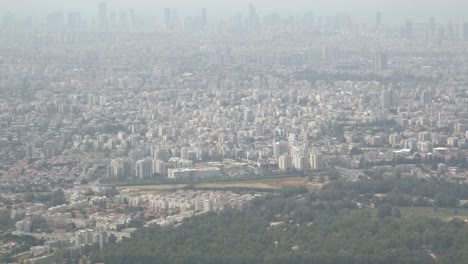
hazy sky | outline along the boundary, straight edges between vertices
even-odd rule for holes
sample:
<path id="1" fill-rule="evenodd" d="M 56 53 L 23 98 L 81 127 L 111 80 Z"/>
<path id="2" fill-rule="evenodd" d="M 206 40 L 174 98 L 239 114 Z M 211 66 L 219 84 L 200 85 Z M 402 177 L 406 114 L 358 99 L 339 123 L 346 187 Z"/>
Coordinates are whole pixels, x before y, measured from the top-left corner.
<path id="1" fill-rule="evenodd" d="M 468 0 L 107 0 L 110 10 L 134 9 L 147 15 L 151 13 L 155 16 L 161 16 L 163 7 L 172 7 L 178 9 L 182 15 L 189 15 L 203 7 L 207 7 L 210 16 L 217 16 L 229 15 L 240 12 L 246 12 L 247 4 L 251 2 L 257 7 L 258 13 L 263 14 L 278 11 L 284 13 L 292 14 L 311 9 L 317 15 L 329 15 L 338 12 L 346 12 L 362 19 L 373 17 L 376 11 L 382 11 L 384 21 L 410 19 L 422 20 L 432 16 L 441 19 L 468 19 Z M 0 8 L 18 15 L 37 14 L 54 11 L 80 11 L 92 15 L 97 14 L 97 4 L 103 0 L 0 0 Z"/>

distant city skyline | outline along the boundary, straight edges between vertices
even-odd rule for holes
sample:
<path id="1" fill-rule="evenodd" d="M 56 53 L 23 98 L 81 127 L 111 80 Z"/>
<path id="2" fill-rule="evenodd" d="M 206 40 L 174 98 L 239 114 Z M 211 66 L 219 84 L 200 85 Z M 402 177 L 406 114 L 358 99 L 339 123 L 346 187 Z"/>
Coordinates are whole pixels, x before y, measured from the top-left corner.
<path id="1" fill-rule="evenodd" d="M 252 2 L 257 8 L 258 14 L 263 15 L 274 12 L 287 15 L 300 14 L 308 10 L 312 11 L 318 16 L 328 16 L 337 13 L 347 13 L 359 20 L 367 22 L 375 18 L 375 12 L 381 12 L 383 24 L 403 21 L 407 19 L 425 20 L 432 16 L 442 20 L 463 20 L 468 14 L 468 3 L 457 0 L 435 0 L 431 1 L 417 0 L 408 1 L 398 0 L 391 1 L 383 0 L 294 0 L 286 1 L 282 0 L 220 1 L 209 0 L 193 1 L 174 0 L 170 1 L 166 0 L 156 2 L 148 0 L 114 0 L 110 1 L 92 0 L 84 0 L 80 1 L 72 0 L 65 1 L 55 0 L 43 0 L 39 1 L 27 0 L 10 1 L 6 0 L 1 0 L 1 5 L 4 12 L 10 12 L 17 16 L 42 15 L 46 13 L 59 11 L 66 12 L 78 11 L 90 16 L 96 16 L 98 4 L 102 2 L 108 2 L 108 11 L 118 11 L 126 9 L 132 9 L 146 16 L 163 17 L 163 9 L 167 7 L 177 9 L 181 17 L 193 15 L 202 8 L 207 8 L 209 17 L 220 18 L 240 13 L 247 13 L 247 5 Z"/>

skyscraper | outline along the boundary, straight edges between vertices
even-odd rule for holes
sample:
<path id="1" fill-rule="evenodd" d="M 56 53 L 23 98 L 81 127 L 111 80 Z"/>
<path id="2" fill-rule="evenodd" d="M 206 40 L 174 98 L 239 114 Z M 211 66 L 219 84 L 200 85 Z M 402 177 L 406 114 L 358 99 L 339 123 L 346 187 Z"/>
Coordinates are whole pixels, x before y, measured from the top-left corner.
<path id="1" fill-rule="evenodd" d="M 135 163 L 132 160 L 123 158 L 119 158 L 111 161 L 111 165 L 108 166 L 108 170 L 107 175 L 110 178 L 124 178 L 131 177 L 133 176 L 135 171 L 134 167 Z"/>
<path id="2" fill-rule="evenodd" d="M 391 90 L 386 90 L 382 91 L 381 96 L 381 107 L 384 108 L 390 108 L 396 105 L 398 105 L 399 101 L 399 97 L 397 93 L 394 90 L 390 89 Z"/>
<path id="3" fill-rule="evenodd" d="M 49 13 L 47 16 L 47 21 L 46 25 L 47 29 L 48 32 L 52 32 L 57 33 L 62 31 L 64 21 L 63 14 L 59 12 L 55 12 L 53 13 Z"/>
<path id="4" fill-rule="evenodd" d="M 376 30 L 378 33 L 381 29 L 382 24 L 380 23 L 382 23 L 381 14 L 382 13 L 378 12 L 376 14 Z"/>
<path id="5" fill-rule="evenodd" d="M 249 21 L 254 21 L 256 18 L 256 10 L 255 6 L 251 3 L 250 3 L 248 8 L 249 10 Z"/>
<path id="6" fill-rule="evenodd" d="M 129 11 L 129 15 L 130 29 L 132 31 L 136 30 L 136 29 L 138 25 L 137 26 L 137 21 L 135 11 L 134 9 L 130 9 Z"/>
<path id="7" fill-rule="evenodd" d="M 129 20 L 128 17 L 127 11 L 121 11 L 119 17 L 119 29 L 120 31 L 127 32 L 129 30 L 130 26 Z"/>
<path id="8" fill-rule="evenodd" d="M 135 169 L 136 169 L 135 173 L 136 177 L 143 179 L 144 178 L 148 178 L 152 177 L 153 173 L 153 160 L 149 157 L 146 158 L 142 160 L 138 160 L 135 165 Z"/>
<path id="9" fill-rule="evenodd" d="M 408 20 L 409 21 L 406 21 L 404 28 L 404 38 L 408 39 L 412 39 L 413 37 L 413 25 L 412 21 Z"/>
<path id="10" fill-rule="evenodd" d="M 308 165 L 307 158 L 307 154 L 304 153 L 300 151 L 294 153 L 292 159 L 292 164 L 295 169 L 299 171 L 303 171 L 307 170 L 309 163 Z"/>
<path id="11" fill-rule="evenodd" d="M 167 29 L 172 29 L 173 27 L 173 21 L 172 12 L 171 8 L 165 8 L 164 13 L 164 24 Z"/>
<path id="12" fill-rule="evenodd" d="M 100 31 L 107 31 L 108 23 L 108 16 L 107 3 L 105 2 L 100 2 L 98 8 L 98 27 Z"/>
<path id="13" fill-rule="evenodd" d="M 432 102 L 432 92 L 429 90 L 424 90 L 421 95 L 421 103 L 425 105 L 431 104 Z"/>
<path id="14" fill-rule="evenodd" d="M 291 168 L 291 159 L 289 155 L 281 155 L 279 158 L 279 169 L 283 171 L 285 171 Z"/>
<path id="15" fill-rule="evenodd" d="M 321 154 L 317 153 L 310 153 L 310 168 L 313 170 L 318 170 L 322 169 L 323 161 L 323 157 Z"/>
<path id="16" fill-rule="evenodd" d="M 464 22 L 466 23 L 463 23 L 462 30 L 462 34 L 463 40 L 468 40 L 468 22 Z"/>
<path id="17" fill-rule="evenodd" d="M 78 32 L 80 29 L 81 31 L 81 14 L 77 12 L 73 12 L 68 14 L 67 25 L 69 31 L 72 32 Z"/>
<path id="18" fill-rule="evenodd" d="M 113 31 L 116 30 L 117 24 L 117 17 L 115 12 L 114 11 L 109 14 L 108 25 L 108 29 L 109 31 Z"/>
<path id="19" fill-rule="evenodd" d="M 436 22 L 434 17 L 431 17 L 429 20 L 428 27 L 427 31 L 428 30 L 427 34 L 428 40 L 433 40 L 435 39 L 436 31 Z"/>
<path id="20" fill-rule="evenodd" d="M 453 22 L 450 20 L 447 24 L 447 34 L 448 39 L 453 40 L 457 38 Z"/>
<path id="21" fill-rule="evenodd" d="M 256 9 L 255 7 L 251 2 L 248 7 L 248 22 L 249 30 L 252 31 L 256 31 L 258 26 L 258 19 Z"/>
<path id="22" fill-rule="evenodd" d="M 206 30 L 208 25 L 208 19 L 207 10 L 206 8 L 202 8 L 201 13 L 201 26 L 202 30 Z"/>
<path id="23" fill-rule="evenodd" d="M 374 55 L 374 70 L 384 70 L 388 69 L 388 58 L 386 54 L 380 51 Z"/>

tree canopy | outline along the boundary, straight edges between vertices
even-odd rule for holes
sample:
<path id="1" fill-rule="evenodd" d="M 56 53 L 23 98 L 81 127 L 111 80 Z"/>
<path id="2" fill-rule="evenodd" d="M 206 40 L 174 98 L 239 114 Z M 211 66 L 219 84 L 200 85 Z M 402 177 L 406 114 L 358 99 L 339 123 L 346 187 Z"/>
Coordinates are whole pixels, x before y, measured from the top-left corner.
<path id="1" fill-rule="evenodd" d="M 360 193 L 366 193 L 368 186 L 337 185 L 333 184 L 316 193 L 305 195 L 302 188 L 284 190 L 278 195 L 271 195 L 255 200 L 252 205 L 244 211 L 230 210 L 218 214 L 212 213 L 187 219 L 178 227 L 151 227 L 143 228 L 135 232 L 130 239 L 126 239 L 119 243 L 113 243 L 101 252 L 95 251 L 90 254 L 93 261 L 109 263 L 239 263 L 338 263 L 342 264 L 371 263 L 467 263 L 468 227 L 465 222 L 458 220 L 448 222 L 426 217 L 404 217 L 399 210 L 390 203 L 384 201 L 374 209 L 358 209 L 356 203 L 346 198 L 348 194 L 342 195 L 320 193 L 332 190 L 347 190 L 352 193 L 353 188 L 364 188 Z"/>

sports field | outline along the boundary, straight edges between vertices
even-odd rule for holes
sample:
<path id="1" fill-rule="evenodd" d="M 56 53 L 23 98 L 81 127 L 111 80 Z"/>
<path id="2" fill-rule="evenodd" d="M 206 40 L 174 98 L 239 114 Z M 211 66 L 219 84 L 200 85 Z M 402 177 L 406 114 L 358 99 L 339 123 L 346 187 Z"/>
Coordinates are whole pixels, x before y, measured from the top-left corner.
<path id="1" fill-rule="evenodd" d="M 310 182 L 307 177 L 299 177 L 293 178 L 287 177 L 289 178 L 276 178 L 266 179 L 250 180 L 246 180 L 223 182 L 216 182 L 197 184 L 193 185 L 194 187 L 219 189 L 222 188 L 250 188 L 254 189 L 259 190 L 263 189 L 267 191 L 289 186 L 305 186 L 311 189 L 316 189 L 321 188 L 323 184 L 315 182 Z M 124 186 L 118 187 L 119 190 L 125 192 L 168 192 L 185 188 L 188 184 L 168 184 L 164 185 L 151 185 L 129 186 Z"/>
<path id="2" fill-rule="evenodd" d="M 437 218 L 445 221 L 449 221 L 457 218 L 461 220 L 468 220 L 468 209 L 460 208 L 456 210 L 452 208 L 438 208 L 435 210 L 431 207 L 406 207 L 401 209 L 400 207 L 401 215 L 405 217 L 417 217 L 419 216 L 424 217 Z"/>

